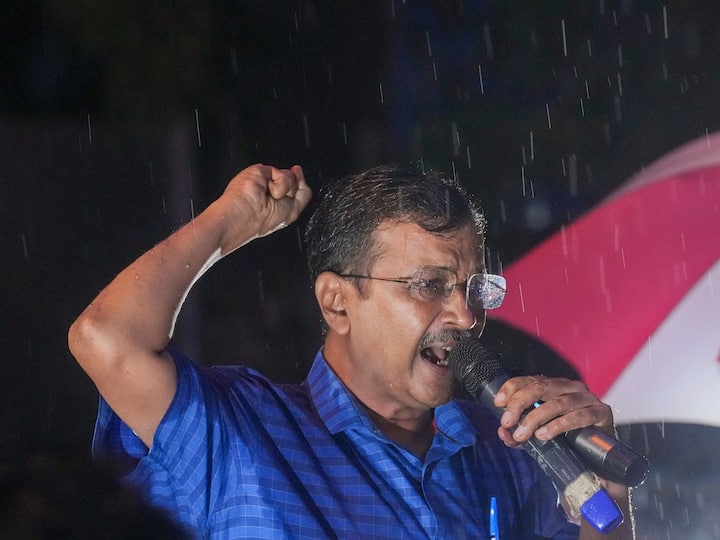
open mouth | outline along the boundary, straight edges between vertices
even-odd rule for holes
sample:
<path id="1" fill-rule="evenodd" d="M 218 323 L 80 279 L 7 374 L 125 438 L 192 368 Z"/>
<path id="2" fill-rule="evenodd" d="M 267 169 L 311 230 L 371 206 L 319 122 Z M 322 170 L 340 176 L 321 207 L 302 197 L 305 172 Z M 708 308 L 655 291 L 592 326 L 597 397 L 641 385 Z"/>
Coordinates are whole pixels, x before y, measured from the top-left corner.
<path id="1" fill-rule="evenodd" d="M 452 347 L 446 346 L 435 345 L 421 349 L 420 353 L 422 358 L 440 367 L 448 367 L 448 359 L 449 353 Z"/>

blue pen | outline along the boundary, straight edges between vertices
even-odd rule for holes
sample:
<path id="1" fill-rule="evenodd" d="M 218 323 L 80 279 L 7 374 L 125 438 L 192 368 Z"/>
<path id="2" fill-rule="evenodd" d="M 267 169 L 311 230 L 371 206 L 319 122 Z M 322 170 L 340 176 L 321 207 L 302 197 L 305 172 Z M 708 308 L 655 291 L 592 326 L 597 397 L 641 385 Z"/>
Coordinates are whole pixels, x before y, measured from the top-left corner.
<path id="1" fill-rule="evenodd" d="M 490 540 L 500 540 L 499 525 L 498 514 L 497 501 L 496 497 L 491 497 L 490 501 L 489 522 L 490 522 L 489 526 Z"/>

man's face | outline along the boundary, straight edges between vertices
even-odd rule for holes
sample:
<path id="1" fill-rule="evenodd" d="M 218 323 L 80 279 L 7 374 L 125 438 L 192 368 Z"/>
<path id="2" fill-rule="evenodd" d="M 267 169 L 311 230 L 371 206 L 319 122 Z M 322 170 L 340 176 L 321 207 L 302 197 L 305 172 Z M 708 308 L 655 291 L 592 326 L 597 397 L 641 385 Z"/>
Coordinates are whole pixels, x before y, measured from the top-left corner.
<path id="1" fill-rule="evenodd" d="M 361 282 L 365 293 L 348 294 L 348 314 L 350 326 L 346 341 L 349 369 L 342 374 L 348 387 L 368 406 L 384 416 L 415 414 L 445 403 L 452 397 L 453 375 L 450 369 L 442 365 L 450 348 L 456 343 L 460 333 L 472 327 L 478 318 L 476 329 L 481 329 L 484 323 L 484 311 L 475 309 L 475 313 L 466 306 L 465 287 L 456 287 L 447 299 L 428 301 L 418 297 L 407 284 L 366 279 Z M 413 223 L 385 222 L 376 230 L 375 239 L 381 254 L 369 274 L 379 278 L 408 278 L 424 267 L 450 270 L 463 283 L 470 275 L 484 270 L 479 243 L 481 239 L 472 227 L 441 236 L 429 233 Z"/>

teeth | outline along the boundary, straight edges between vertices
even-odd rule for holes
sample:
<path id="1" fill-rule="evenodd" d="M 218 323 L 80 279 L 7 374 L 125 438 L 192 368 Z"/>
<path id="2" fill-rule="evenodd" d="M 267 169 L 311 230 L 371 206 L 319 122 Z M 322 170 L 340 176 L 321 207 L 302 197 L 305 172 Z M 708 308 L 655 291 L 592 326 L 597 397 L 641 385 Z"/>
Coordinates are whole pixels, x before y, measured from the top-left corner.
<path id="1" fill-rule="evenodd" d="M 443 367 L 447 367 L 448 363 L 448 360 L 446 359 L 442 360 L 439 360 L 435 363 L 439 366 Z"/>

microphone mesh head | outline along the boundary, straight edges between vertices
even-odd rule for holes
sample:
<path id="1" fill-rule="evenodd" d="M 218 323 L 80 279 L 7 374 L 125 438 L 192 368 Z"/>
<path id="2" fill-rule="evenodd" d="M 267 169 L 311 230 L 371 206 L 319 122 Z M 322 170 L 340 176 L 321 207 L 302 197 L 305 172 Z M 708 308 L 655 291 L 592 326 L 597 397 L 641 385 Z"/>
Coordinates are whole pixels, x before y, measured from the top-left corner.
<path id="1" fill-rule="evenodd" d="M 501 367 L 498 358 L 487 350 L 476 337 L 469 337 L 460 341 L 449 354 L 448 363 L 456 378 L 471 395 L 476 397 L 482 390 L 483 386 L 498 376 L 501 372 Z"/>

